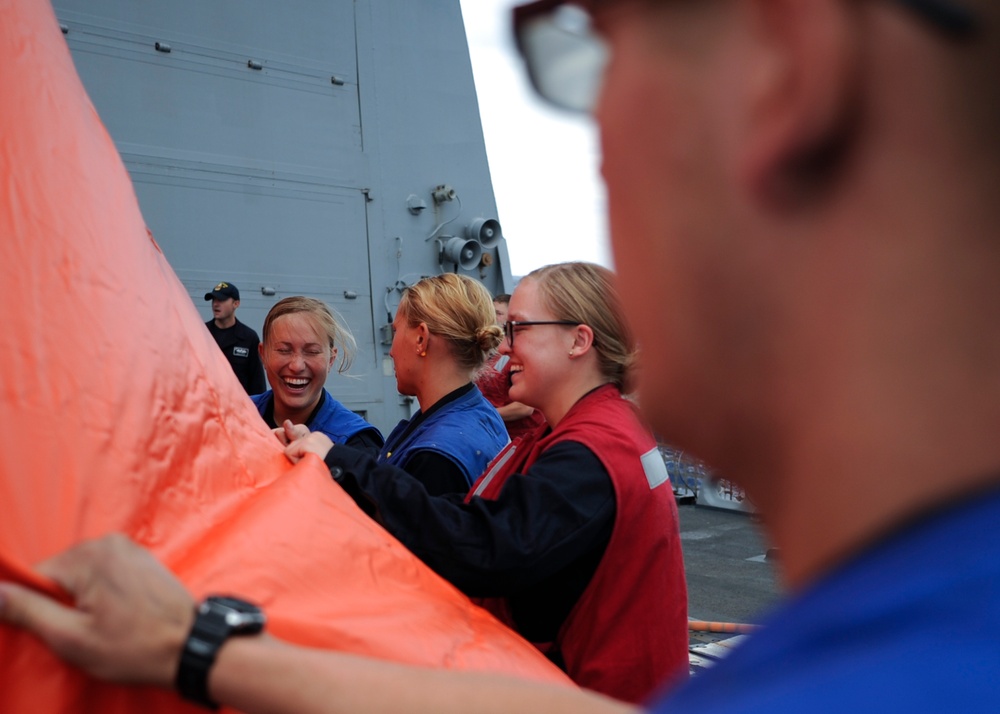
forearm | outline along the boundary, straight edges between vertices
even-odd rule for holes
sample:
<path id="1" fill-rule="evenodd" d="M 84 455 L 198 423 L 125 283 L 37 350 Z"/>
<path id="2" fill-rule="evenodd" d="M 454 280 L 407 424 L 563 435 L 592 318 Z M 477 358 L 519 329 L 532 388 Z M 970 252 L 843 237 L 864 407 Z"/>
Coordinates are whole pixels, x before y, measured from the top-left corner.
<path id="1" fill-rule="evenodd" d="M 414 667 L 289 644 L 263 634 L 230 637 L 220 648 L 208 676 L 208 696 L 214 701 L 250 714 L 337 712 L 356 714 L 450 713 L 553 712 L 611 713 L 629 711 L 628 706 L 567 685 L 544 685 L 510 677 Z M 64 660 L 103 680 L 132 684 L 149 684 L 172 689 L 182 645 L 194 619 L 194 603 L 186 589 L 152 554 L 119 534 L 83 543 L 38 565 L 39 573 L 63 585 L 74 596 L 75 606 L 68 606 L 23 586 L 0 582 L 0 621 L 33 632 Z"/>
<path id="2" fill-rule="evenodd" d="M 377 431 L 374 429 L 366 429 L 349 438 L 344 445 L 365 453 L 373 458 L 377 458 L 383 442 Z"/>
<path id="3" fill-rule="evenodd" d="M 497 569 L 492 546 L 496 536 L 494 525 L 482 503 L 471 506 L 463 504 L 463 494 L 457 493 L 432 496 L 418 479 L 405 471 L 389 464 L 378 464 L 364 454 L 348 448 L 335 447 L 326 454 L 325 462 L 334 478 L 361 509 L 378 522 L 426 564 L 467 594 L 477 596 L 496 594 L 493 583 L 506 581 L 506 568 Z M 515 562 L 522 562 L 523 558 L 518 557 Z"/>
<path id="4" fill-rule="evenodd" d="M 519 679 L 488 674 L 418 668 L 338 653 L 297 647 L 266 636 L 231 639 L 221 650 L 210 679 L 210 691 L 216 701 L 249 714 L 317 713 L 372 714 L 450 714 L 507 714 L 512 711 L 522 712 L 611 714 L 637 711 L 627 705 L 593 693 L 567 686 L 546 685 Z"/>
<path id="5" fill-rule="evenodd" d="M 356 503 L 433 570 L 471 597 L 502 597 L 535 585 L 599 546 L 603 551 L 614 520 L 614 494 L 610 479 L 597 458 L 582 445 L 566 442 L 551 447 L 531 466 L 531 477 L 513 475 L 506 483 L 500 496 L 494 502 L 476 498 L 466 505 L 458 494 L 431 497 L 421 483 L 404 471 L 387 464 L 380 464 L 353 450 L 335 446 L 325 457 L 334 477 Z"/>
<path id="6" fill-rule="evenodd" d="M 464 495 L 469 489 L 471 483 L 457 463 L 444 455 L 430 450 L 422 449 L 411 453 L 410 457 L 403 466 L 404 470 L 420 482 L 430 496 L 437 496 L 458 493 Z"/>
<path id="7" fill-rule="evenodd" d="M 519 402 L 512 402 L 496 409 L 505 422 L 515 421 L 529 416 L 534 412 L 534 408 Z"/>

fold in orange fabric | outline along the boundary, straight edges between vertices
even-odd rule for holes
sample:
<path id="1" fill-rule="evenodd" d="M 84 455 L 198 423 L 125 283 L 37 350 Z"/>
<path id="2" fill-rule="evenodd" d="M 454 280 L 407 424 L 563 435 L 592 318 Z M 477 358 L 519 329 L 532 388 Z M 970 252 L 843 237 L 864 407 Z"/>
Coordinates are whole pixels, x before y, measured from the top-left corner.
<path id="1" fill-rule="evenodd" d="M 31 566 L 83 539 L 121 530 L 148 547 L 198 596 L 211 592 L 242 594 L 267 608 L 273 634 L 298 643 L 427 666 L 503 672 L 542 681 L 569 682 L 532 647 L 497 622 L 427 568 L 361 512 L 331 480 L 321 460 L 311 457 L 292 467 L 244 393 L 186 293 L 144 225 L 128 175 L 80 83 L 51 7 L 37 0 L 0 0 L 0 284 L 5 285 L 0 351 L 0 576 L 58 595 L 58 588 L 32 573 Z M 0 712 L 145 712 L 199 711 L 169 692 L 100 683 L 61 663 L 30 635 L 0 625 Z"/>

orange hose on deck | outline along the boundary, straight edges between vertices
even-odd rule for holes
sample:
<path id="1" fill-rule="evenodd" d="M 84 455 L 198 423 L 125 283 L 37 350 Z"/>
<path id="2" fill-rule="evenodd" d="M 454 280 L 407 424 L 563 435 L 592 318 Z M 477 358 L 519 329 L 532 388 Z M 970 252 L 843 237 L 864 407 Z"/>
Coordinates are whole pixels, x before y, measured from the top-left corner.
<path id="1" fill-rule="evenodd" d="M 712 622 L 697 620 L 689 620 L 689 631 L 696 632 L 703 632 L 727 634 L 749 634 L 756 630 L 759 626 L 754 624 L 736 623 Z"/>

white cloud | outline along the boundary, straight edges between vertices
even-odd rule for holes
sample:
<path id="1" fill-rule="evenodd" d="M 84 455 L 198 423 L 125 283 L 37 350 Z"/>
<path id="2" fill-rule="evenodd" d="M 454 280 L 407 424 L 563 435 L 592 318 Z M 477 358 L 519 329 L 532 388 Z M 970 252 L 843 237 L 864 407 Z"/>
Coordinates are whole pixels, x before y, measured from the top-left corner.
<path id="1" fill-rule="evenodd" d="M 512 274 L 520 275 L 544 264 L 569 260 L 588 260 L 611 266 L 607 235 L 605 191 L 599 177 L 599 155 L 595 127 L 588 117 L 562 113 L 537 101 L 527 81 L 509 33 L 511 0 L 461 0 L 499 216 L 510 254 Z"/>

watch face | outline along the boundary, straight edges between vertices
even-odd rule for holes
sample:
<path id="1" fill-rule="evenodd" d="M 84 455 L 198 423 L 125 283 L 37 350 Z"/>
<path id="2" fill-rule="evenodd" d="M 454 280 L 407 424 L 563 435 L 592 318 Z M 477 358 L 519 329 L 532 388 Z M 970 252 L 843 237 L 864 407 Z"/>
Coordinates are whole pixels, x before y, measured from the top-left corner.
<path id="1" fill-rule="evenodd" d="M 235 598 L 224 596 L 211 596 L 204 600 L 199 609 L 204 614 L 213 611 L 224 620 L 234 633 L 241 634 L 253 634 L 261 631 L 266 623 L 266 618 L 262 610 L 254 604 Z"/>

